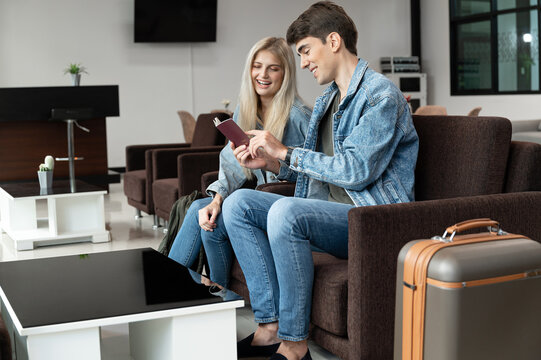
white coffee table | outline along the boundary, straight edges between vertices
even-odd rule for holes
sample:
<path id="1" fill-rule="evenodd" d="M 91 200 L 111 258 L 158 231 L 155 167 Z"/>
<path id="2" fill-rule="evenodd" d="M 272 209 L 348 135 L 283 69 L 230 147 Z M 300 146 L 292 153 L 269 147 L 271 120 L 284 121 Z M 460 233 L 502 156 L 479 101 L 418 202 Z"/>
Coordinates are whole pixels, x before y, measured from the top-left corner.
<path id="1" fill-rule="evenodd" d="M 100 326 L 128 323 L 131 355 L 136 360 L 213 359 L 236 360 L 236 308 L 244 306 L 243 300 L 226 301 L 210 294 L 207 287 L 193 281 L 188 269 L 150 248 L 7 262 L 0 262 L 0 296 L 2 303 L 2 314 L 11 337 L 12 347 L 17 353 L 17 359 L 42 360 L 100 360 Z"/>
<path id="2" fill-rule="evenodd" d="M 83 241 L 87 239 L 93 242 L 106 242 L 110 240 L 109 232 L 105 229 L 104 208 L 104 196 L 107 192 L 103 189 L 80 181 L 76 181 L 76 192 L 71 192 L 69 181 L 56 181 L 51 189 L 40 189 L 37 182 L 8 183 L 0 185 L 0 226 L 14 241 L 16 250 L 25 250 L 32 249 L 37 246 Z M 47 200 L 47 218 L 38 218 L 36 205 L 36 201 L 42 199 Z"/>

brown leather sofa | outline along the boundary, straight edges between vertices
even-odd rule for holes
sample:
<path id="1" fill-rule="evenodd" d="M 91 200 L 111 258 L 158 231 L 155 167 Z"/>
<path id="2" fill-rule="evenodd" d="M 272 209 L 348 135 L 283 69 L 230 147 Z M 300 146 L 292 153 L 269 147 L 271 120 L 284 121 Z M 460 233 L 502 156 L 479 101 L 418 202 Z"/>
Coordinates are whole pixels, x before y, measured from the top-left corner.
<path id="1" fill-rule="evenodd" d="M 127 197 L 128 204 L 135 207 L 139 212 L 142 211 L 150 215 L 155 214 L 152 190 L 152 183 L 156 178 L 161 178 L 164 172 L 170 171 L 176 175 L 176 157 L 180 154 L 190 152 L 215 152 L 220 150 L 225 143 L 225 138 L 215 127 L 212 121 L 217 116 L 221 121 L 230 117 L 225 113 L 205 113 L 198 116 L 191 144 L 189 143 L 157 144 L 133 145 L 126 147 L 126 172 L 124 175 L 124 192 Z M 156 168 L 153 164 L 153 151 L 159 149 L 167 149 L 170 154 L 174 153 L 173 160 L 163 164 L 163 172 L 160 172 L 159 177 L 153 172 Z M 157 219 L 155 216 L 155 225 L 157 225 Z"/>
<path id="2" fill-rule="evenodd" d="M 525 142 L 511 142 L 511 124 L 507 119 L 491 117 L 441 116 L 414 116 L 414 123 L 419 135 L 420 146 L 416 172 L 416 202 L 354 208 L 349 213 L 349 258 L 345 260 L 321 253 L 312 253 L 315 267 L 311 321 L 311 339 L 343 359 L 392 359 L 393 355 L 396 261 L 399 249 L 410 240 L 442 235 L 445 227 L 467 219 L 487 217 L 500 221 L 503 230 L 524 234 L 541 242 L 541 145 Z M 239 266 L 236 262 L 232 270 L 230 288 L 249 301 L 245 279 Z M 260 189 L 292 195 L 293 184 L 266 184 Z M 209 174 L 202 179 L 204 186 L 214 179 L 215 174 Z"/>

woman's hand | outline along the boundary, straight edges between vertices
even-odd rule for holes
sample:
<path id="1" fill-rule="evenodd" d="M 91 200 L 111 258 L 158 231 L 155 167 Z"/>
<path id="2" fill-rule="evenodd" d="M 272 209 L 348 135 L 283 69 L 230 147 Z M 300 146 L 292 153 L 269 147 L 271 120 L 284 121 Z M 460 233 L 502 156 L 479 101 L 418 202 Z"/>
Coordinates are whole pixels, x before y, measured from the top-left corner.
<path id="1" fill-rule="evenodd" d="M 280 165 L 278 159 L 284 160 L 287 153 L 287 147 L 282 144 L 268 131 L 252 130 L 247 132 L 247 134 L 252 135 L 248 146 L 242 145 L 236 148 L 232 142 L 230 146 L 231 146 L 234 155 L 241 166 L 252 169 L 262 169 L 266 171 L 270 171 L 278 174 L 280 170 Z"/>
<path id="2" fill-rule="evenodd" d="M 247 168 L 252 169 L 261 169 L 266 167 L 267 163 L 266 159 L 262 157 L 253 157 L 250 153 L 248 148 L 245 144 L 234 148 L 234 144 L 230 144 L 233 150 L 233 153 L 240 165 Z"/>
<path id="3" fill-rule="evenodd" d="M 216 228 L 216 224 L 215 220 L 221 211 L 221 206 L 223 199 L 220 194 L 216 193 L 213 200 L 210 204 L 203 208 L 199 210 L 199 224 L 202 229 L 206 231 L 212 231 Z"/>

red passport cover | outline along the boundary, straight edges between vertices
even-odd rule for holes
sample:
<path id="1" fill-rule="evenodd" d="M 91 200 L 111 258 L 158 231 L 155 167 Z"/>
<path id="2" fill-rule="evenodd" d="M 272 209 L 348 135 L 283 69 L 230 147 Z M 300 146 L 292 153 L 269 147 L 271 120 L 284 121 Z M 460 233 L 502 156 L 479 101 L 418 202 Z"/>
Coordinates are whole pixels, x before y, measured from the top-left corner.
<path id="1" fill-rule="evenodd" d="M 236 147 L 243 145 L 248 145 L 250 140 L 248 136 L 231 118 L 223 121 L 218 120 L 220 119 L 214 118 L 214 123 L 218 130 L 232 142 L 234 143 Z"/>

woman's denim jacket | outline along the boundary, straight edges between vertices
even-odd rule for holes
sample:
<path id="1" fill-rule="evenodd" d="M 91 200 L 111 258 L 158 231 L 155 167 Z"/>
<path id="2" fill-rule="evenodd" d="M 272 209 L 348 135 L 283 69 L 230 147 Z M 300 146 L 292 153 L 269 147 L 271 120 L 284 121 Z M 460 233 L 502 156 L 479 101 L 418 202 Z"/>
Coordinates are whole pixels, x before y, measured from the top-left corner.
<path id="1" fill-rule="evenodd" d="M 220 153 L 220 157 L 219 176 L 218 180 L 209 185 L 206 191 L 211 197 L 214 193 L 219 193 L 224 199 L 228 196 L 235 190 L 241 187 L 246 182 L 247 178 L 242 168 L 234 156 L 231 148 L 229 144 L 224 147 Z M 298 99 L 296 98 L 293 105 L 290 110 L 289 117 L 282 140 L 282 143 L 287 146 L 298 147 L 302 147 L 305 140 L 311 114 L 311 110 Z M 253 170 L 254 175 L 256 176 L 258 185 L 266 183 L 279 181 L 276 174 L 269 171 L 265 172 L 261 170 Z M 239 109 L 237 105 L 233 118 L 234 122 L 238 122 L 238 115 Z M 282 162 L 280 172 L 288 172 Z"/>
<path id="2" fill-rule="evenodd" d="M 327 182 L 344 188 L 356 206 L 362 206 L 406 202 L 414 200 L 414 173 L 418 151 L 418 137 L 413 124 L 409 107 L 402 93 L 392 82 L 382 75 L 369 68 L 367 63 L 360 58 L 353 75 L 347 93 L 333 117 L 333 130 L 334 156 L 328 156 L 316 150 L 320 122 L 338 91 L 337 85 L 333 82 L 316 101 L 310 123 L 304 147 L 293 150 L 288 171 L 297 173 L 296 197 L 321 199 L 328 200 L 329 190 Z M 287 179 L 292 178 L 292 174 L 281 170 L 279 178 Z"/>

